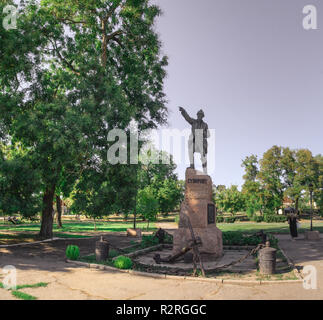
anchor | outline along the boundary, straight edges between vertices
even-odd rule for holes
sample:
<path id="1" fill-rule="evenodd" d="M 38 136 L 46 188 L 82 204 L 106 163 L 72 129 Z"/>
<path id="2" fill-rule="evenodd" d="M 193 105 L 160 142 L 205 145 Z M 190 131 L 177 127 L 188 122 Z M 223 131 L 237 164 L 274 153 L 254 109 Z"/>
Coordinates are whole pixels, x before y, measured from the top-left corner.
<path id="1" fill-rule="evenodd" d="M 191 234 L 192 239 L 189 242 L 188 246 L 183 248 L 182 249 L 181 251 L 173 255 L 171 255 L 165 258 L 161 258 L 160 254 L 155 254 L 153 258 L 154 260 L 157 264 L 164 263 L 173 263 L 188 252 L 192 250 L 193 252 L 193 263 L 194 267 L 193 276 L 195 276 L 197 272 L 197 264 L 199 263 L 200 267 L 203 277 L 205 277 L 205 272 L 203 264 L 198 247 L 203 244 L 200 238 L 201 237 L 196 237 L 193 229 L 191 223 L 190 218 L 186 215 L 185 214 L 185 218 Z"/>

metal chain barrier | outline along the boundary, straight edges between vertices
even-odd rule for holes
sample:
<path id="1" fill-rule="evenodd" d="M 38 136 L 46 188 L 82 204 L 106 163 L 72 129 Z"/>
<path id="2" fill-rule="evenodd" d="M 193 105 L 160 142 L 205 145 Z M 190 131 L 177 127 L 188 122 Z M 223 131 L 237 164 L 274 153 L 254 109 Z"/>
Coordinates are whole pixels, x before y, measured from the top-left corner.
<path id="1" fill-rule="evenodd" d="M 267 246 L 262 243 L 261 243 L 251 250 L 244 256 L 235 261 L 233 261 L 225 265 L 221 266 L 211 269 L 207 269 L 207 272 L 213 272 L 219 270 L 225 269 L 235 265 L 241 263 L 246 260 L 246 259 L 252 255 L 256 254 L 258 251 Z M 123 254 L 127 254 L 128 252 L 109 243 L 109 245 L 111 248 L 116 250 Z M 143 265 L 137 261 L 133 261 L 139 266 L 145 267 L 147 266 Z M 181 271 L 180 267 L 176 272 Z M 169 268 L 164 268 L 167 269 Z M 169 272 L 172 273 L 174 272 Z"/>
<path id="2" fill-rule="evenodd" d="M 228 268 L 239 263 L 241 263 L 245 260 L 250 256 L 255 254 L 261 249 L 265 247 L 265 245 L 263 244 L 259 244 L 258 246 L 254 248 L 243 257 L 237 260 L 227 264 L 220 267 L 215 268 L 211 269 L 208 269 L 208 271 L 216 271 L 216 270 Z"/>

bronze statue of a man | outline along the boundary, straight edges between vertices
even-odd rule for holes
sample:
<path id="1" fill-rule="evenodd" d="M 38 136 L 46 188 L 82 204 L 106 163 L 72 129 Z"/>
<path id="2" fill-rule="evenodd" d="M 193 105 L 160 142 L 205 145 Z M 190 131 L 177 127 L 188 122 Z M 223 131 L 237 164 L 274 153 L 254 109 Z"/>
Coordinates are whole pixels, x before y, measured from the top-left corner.
<path id="1" fill-rule="evenodd" d="M 203 110 L 200 110 L 197 114 L 197 120 L 190 117 L 184 108 L 179 107 L 179 109 L 185 119 L 192 127 L 192 132 L 189 139 L 188 144 L 189 151 L 190 167 L 194 169 L 195 168 L 194 163 L 194 152 L 200 153 L 204 173 L 207 174 L 207 154 L 208 144 L 206 139 L 210 137 L 210 133 L 208 129 L 208 125 L 203 121 L 204 115 L 205 117 Z"/>

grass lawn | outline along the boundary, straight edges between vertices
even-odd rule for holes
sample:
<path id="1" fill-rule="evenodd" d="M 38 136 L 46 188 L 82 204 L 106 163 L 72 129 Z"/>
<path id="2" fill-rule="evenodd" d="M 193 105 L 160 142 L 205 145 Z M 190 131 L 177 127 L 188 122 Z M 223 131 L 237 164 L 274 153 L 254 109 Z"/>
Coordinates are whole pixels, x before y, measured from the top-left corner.
<path id="1" fill-rule="evenodd" d="M 133 227 L 133 223 L 131 221 L 127 222 L 123 221 L 102 221 L 96 223 L 96 231 L 95 231 L 93 221 L 75 221 L 67 220 L 63 222 L 63 228 L 58 229 L 56 224 L 54 224 L 54 237 L 67 238 L 78 238 L 94 236 L 96 233 L 109 232 L 123 232 Z M 40 229 L 40 223 L 28 223 L 30 224 L 14 225 L 0 224 L 0 244 L 11 244 L 23 242 L 31 242 L 39 240 L 37 235 Z M 236 231 L 246 233 L 254 233 L 263 230 L 269 233 L 289 234 L 289 227 L 288 223 L 266 223 L 244 222 L 237 222 L 235 223 L 218 223 L 217 225 L 223 232 Z M 156 231 L 157 228 L 155 223 L 150 223 L 150 228 L 147 230 L 147 222 L 138 222 L 136 226 L 144 231 Z M 301 223 L 301 228 L 298 233 L 303 233 L 310 228 L 310 222 L 304 219 Z M 313 221 L 314 229 L 323 233 L 323 221 Z"/>
<path id="2" fill-rule="evenodd" d="M 108 232 L 121 232 L 133 227 L 133 222 L 96 222 L 96 232 L 94 229 L 94 223 L 89 221 L 79 222 L 63 221 L 63 228 L 58 229 L 56 224 L 54 224 L 54 237 L 65 238 L 85 238 L 93 236 L 97 233 Z M 39 241 L 38 234 L 40 227 L 40 223 L 29 223 L 31 224 L 13 225 L 0 225 L 0 245 Z M 137 224 L 137 228 L 142 228 L 143 231 L 147 231 L 147 223 L 139 222 Z M 149 231 L 156 231 L 157 227 L 154 223 L 150 223 Z"/>
<path id="3" fill-rule="evenodd" d="M 253 233 L 262 230 L 265 232 L 284 234 L 289 234 L 289 226 L 287 222 L 283 223 L 265 223 L 243 222 L 237 222 L 232 224 L 226 223 L 217 223 L 217 227 L 224 232 L 229 231 L 240 231 L 246 233 Z M 301 228 L 298 233 L 304 233 L 305 231 L 310 229 L 310 221 L 301 221 Z M 313 229 L 323 233 L 323 222 L 319 222 L 313 221 Z"/>
<path id="4" fill-rule="evenodd" d="M 57 224 L 54 224 L 54 232 L 55 236 L 61 236 L 64 232 L 73 233 L 84 233 L 107 232 L 121 232 L 133 227 L 133 222 L 96 222 L 96 232 L 95 230 L 93 222 L 63 222 L 63 228 L 59 229 L 57 228 Z M 13 231 L 38 232 L 40 229 L 40 223 L 36 224 L 12 225 L 11 226 L 5 225 L 0 225 L 0 233 L 2 229 L 3 230 Z M 139 222 L 137 224 L 137 228 L 141 228 L 145 231 L 154 231 L 157 230 L 155 223 L 150 223 L 149 229 L 147 230 L 147 223 Z"/>

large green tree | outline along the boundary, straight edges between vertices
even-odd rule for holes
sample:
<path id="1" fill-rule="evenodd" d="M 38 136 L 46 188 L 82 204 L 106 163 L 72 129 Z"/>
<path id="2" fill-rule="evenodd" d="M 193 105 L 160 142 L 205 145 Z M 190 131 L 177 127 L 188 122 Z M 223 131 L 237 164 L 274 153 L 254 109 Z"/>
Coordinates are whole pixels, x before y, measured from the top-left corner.
<path id="1" fill-rule="evenodd" d="M 218 209 L 223 212 L 229 212 L 233 215 L 236 213 L 244 210 L 245 206 L 244 198 L 242 194 L 238 189 L 237 185 L 233 185 L 228 188 L 221 189 L 216 192 L 215 198 L 215 202 L 217 206 Z"/>
<path id="2" fill-rule="evenodd" d="M 29 158 L 28 154 L 18 145 L 4 146 L 0 144 L 0 212 L 9 215 L 19 213 L 28 218 L 32 217 L 40 211 L 41 207 L 41 199 L 40 195 L 41 185 L 41 180 L 37 170 L 33 165 Z"/>
<path id="3" fill-rule="evenodd" d="M 144 161 L 140 163 L 140 169 L 138 172 L 138 184 L 141 190 L 147 186 L 151 186 L 154 197 L 158 200 L 159 212 L 166 215 L 177 207 L 178 207 L 183 197 L 184 189 L 182 184 L 178 180 L 177 174 L 175 173 L 176 165 L 173 160 L 173 157 L 165 152 L 159 151 L 152 149 L 154 154 L 150 157 L 150 161 Z M 155 160 L 157 156 L 158 161 Z"/>
<path id="4" fill-rule="evenodd" d="M 265 152 L 261 160 L 259 161 L 260 165 L 260 169 L 257 177 L 262 185 L 261 193 L 264 203 L 265 211 L 271 212 L 274 211 L 278 212 L 278 209 L 282 206 L 284 194 L 284 187 L 283 183 L 281 179 L 282 175 L 281 161 L 282 155 L 282 148 L 277 146 L 273 146 L 272 148 Z"/>
<path id="5" fill-rule="evenodd" d="M 321 215 L 323 215 L 323 155 L 320 154 L 316 156 L 315 155 L 315 159 L 317 171 L 317 178 L 314 191 L 314 199 L 319 210 Z"/>
<path id="6" fill-rule="evenodd" d="M 264 206 L 264 195 L 261 184 L 257 179 L 259 172 L 259 168 L 258 159 L 256 155 L 247 156 L 243 161 L 241 166 L 245 169 L 245 173 L 243 177 L 244 181 L 242 188 L 242 192 L 245 202 L 245 208 L 249 217 L 251 217 L 258 211 L 263 212 Z"/>
<path id="7" fill-rule="evenodd" d="M 244 178 L 245 182 L 243 186 L 242 191 L 245 196 L 247 209 L 251 213 L 259 210 L 268 213 L 272 213 L 278 210 L 282 205 L 284 197 L 287 197 L 293 201 L 297 212 L 301 200 L 304 207 L 304 197 L 307 197 L 309 184 L 313 184 L 315 188 L 316 199 L 319 201 L 321 189 L 320 186 L 320 156 L 314 157 L 310 150 L 304 149 L 293 150 L 287 147 L 281 147 L 275 146 L 264 153 L 263 157 L 259 162 L 260 164 L 258 172 L 257 158 L 253 155 L 245 159 L 242 164 L 245 169 L 245 173 Z"/>
<path id="8" fill-rule="evenodd" d="M 43 0 L 29 2 L 23 6 L 19 16 L 17 29 L 10 36 L 12 43 L 10 54 L 4 53 L 10 58 L 11 54 L 18 57 L 20 68 L 12 71 L 12 77 L 7 79 L 3 71 L 0 76 L 0 80 L 4 85 L 1 89 L 1 120 L 6 132 L 14 142 L 19 141 L 28 152 L 31 162 L 37 166 L 43 185 L 42 195 L 43 199 L 42 218 L 40 235 L 45 238 L 52 237 L 53 216 L 52 211 L 54 197 L 61 188 L 61 182 L 67 179 L 76 179 L 87 169 L 104 160 L 101 156 L 102 149 L 108 148 L 107 137 L 108 131 L 114 128 L 126 129 L 132 120 L 137 120 L 139 130 L 153 128 L 166 121 L 166 111 L 163 89 L 164 70 L 168 60 L 160 54 L 160 43 L 153 27 L 156 18 L 160 13 L 159 8 L 146 0 L 83 0 L 77 1 Z M 15 38 L 19 39 L 20 35 L 25 35 L 27 44 L 22 51 L 15 42 Z"/>
<path id="9" fill-rule="evenodd" d="M 293 200 L 295 206 L 296 212 L 298 212 L 299 206 L 299 202 L 301 198 L 304 194 L 304 192 L 308 191 L 308 187 L 310 184 L 317 185 L 317 165 L 311 151 L 306 149 L 292 150 L 292 151 L 288 148 L 284 148 L 284 156 L 282 160 L 284 161 L 282 167 L 284 171 L 285 193 L 289 198 Z"/>
<path id="10" fill-rule="evenodd" d="M 149 223 L 152 221 L 156 221 L 159 207 L 158 202 L 158 201 L 154 195 L 153 191 L 152 186 L 146 186 L 146 187 L 138 191 L 136 207 L 137 212 L 148 222 L 147 226 L 147 230 L 149 227 Z"/>

